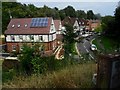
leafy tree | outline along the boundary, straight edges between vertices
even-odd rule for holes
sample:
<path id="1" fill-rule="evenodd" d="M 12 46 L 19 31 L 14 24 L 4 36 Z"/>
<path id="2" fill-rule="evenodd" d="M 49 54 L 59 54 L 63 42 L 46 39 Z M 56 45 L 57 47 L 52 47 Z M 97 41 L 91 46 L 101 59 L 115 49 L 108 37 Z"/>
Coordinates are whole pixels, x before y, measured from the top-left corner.
<path id="1" fill-rule="evenodd" d="M 99 12 L 98 14 L 95 14 L 95 19 L 101 20 L 101 16 Z"/>
<path id="2" fill-rule="evenodd" d="M 88 10 L 90 11 L 87 11 L 87 19 L 95 19 L 95 16 L 92 10 Z"/>
<path id="3" fill-rule="evenodd" d="M 77 9 L 76 14 L 79 19 L 82 18 L 86 19 L 87 17 L 86 13 L 82 10 L 78 10 Z"/>
<path id="4" fill-rule="evenodd" d="M 21 53 L 22 53 L 19 57 L 19 59 L 21 63 L 21 68 L 23 72 L 23 73 L 27 74 L 31 74 L 32 70 L 32 66 L 31 62 L 33 58 L 34 54 L 32 53 L 34 53 L 34 49 L 29 46 L 26 44 L 24 44 L 23 47 L 23 49 Z"/>
<path id="5" fill-rule="evenodd" d="M 76 36 L 74 32 L 73 26 L 68 24 L 65 25 L 66 31 L 64 31 L 65 33 L 64 38 L 66 42 L 71 43 L 74 41 L 74 37 Z"/>
<path id="6" fill-rule="evenodd" d="M 59 15 L 62 21 L 66 16 L 65 11 L 64 10 L 60 10 L 59 13 Z"/>
<path id="7" fill-rule="evenodd" d="M 76 17 L 76 13 L 74 8 L 72 6 L 68 6 L 64 9 L 66 16 L 75 17 Z"/>
<path id="8" fill-rule="evenodd" d="M 65 25 L 66 31 L 63 32 L 65 32 L 64 37 L 64 44 L 65 54 L 66 56 L 64 57 L 68 57 L 68 54 L 73 52 L 72 48 L 73 48 L 74 43 L 74 39 L 76 35 L 75 36 L 74 30 L 72 25 L 67 24 Z"/>

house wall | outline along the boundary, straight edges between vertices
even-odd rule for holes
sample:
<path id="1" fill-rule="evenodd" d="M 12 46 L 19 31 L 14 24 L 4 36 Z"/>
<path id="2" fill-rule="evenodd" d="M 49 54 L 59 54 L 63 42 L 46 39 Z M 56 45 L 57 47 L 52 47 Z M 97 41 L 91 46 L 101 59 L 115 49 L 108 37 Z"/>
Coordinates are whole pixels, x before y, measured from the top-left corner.
<path id="1" fill-rule="evenodd" d="M 50 28 L 50 35 L 52 33 L 56 33 L 55 25 L 53 19 L 52 20 Z"/>
<path id="2" fill-rule="evenodd" d="M 17 47 L 16 48 L 16 51 L 17 53 L 20 52 L 20 47 L 25 43 L 17 42 L 9 42 L 5 43 L 7 44 L 7 51 L 9 52 L 13 52 L 13 46 Z M 46 52 L 53 51 L 57 46 L 57 40 L 55 40 L 51 42 L 40 43 L 43 44 L 45 48 L 44 47 L 45 51 Z M 27 45 L 32 45 L 32 43 L 27 43 Z"/>
<path id="3" fill-rule="evenodd" d="M 56 39 L 56 33 L 48 35 L 6 35 L 6 42 L 48 42 L 52 41 Z M 33 36 L 33 40 L 29 37 L 32 36 Z M 43 39 L 42 41 L 40 38 L 41 36 Z M 13 37 L 14 39 L 15 40 L 12 39 Z M 22 39 L 21 40 L 21 38 L 22 38 Z"/>
<path id="4" fill-rule="evenodd" d="M 77 21 L 78 20 L 76 20 L 73 26 L 74 30 L 74 32 L 78 31 L 79 29 L 79 25 Z"/>

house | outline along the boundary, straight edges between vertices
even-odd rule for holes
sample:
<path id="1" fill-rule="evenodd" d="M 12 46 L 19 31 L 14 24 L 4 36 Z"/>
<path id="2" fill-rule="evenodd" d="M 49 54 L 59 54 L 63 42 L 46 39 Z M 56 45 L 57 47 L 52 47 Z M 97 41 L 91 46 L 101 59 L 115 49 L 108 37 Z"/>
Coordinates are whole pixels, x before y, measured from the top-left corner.
<path id="1" fill-rule="evenodd" d="M 56 32 L 57 45 L 60 45 L 62 43 L 63 37 L 63 32 L 62 27 L 61 20 L 54 20 L 54 21 Z"/>
<path id="2" fill-rule="evenodd" d="M 65 26 L 65 24 L 68 24 L 73 26 L 74 32 L 75 34 L 78 30 L 79 32 L 79 25 L 77 19 L 78 18 L 74 18 L 67 16 L 69 17 L 67 17 L 62 21 L 62 25 Z"/>
<path id="3" fill-rule="evenodd" d="M 56 31 L 54 22 L 52 18 L 53 17 L 47 17 L 43 18 L 25 18 L 15 19 L 11 19 L 11 20 L 8 26 L 6 31 L 5 32 L 5 36 L 6 40 L 7 50 L 8 52 L 12 52 L 15 51 L 19 53 L 22 49 L 22 47 L 23 43 L 27 43 L 29 44 L 36 43 L 40 43 L 44 45 L 44 50 L 46 55 L 50 55 L 53 54 L 53 53 L 57 46 L 56 41 L 57 43 L 56 36 Z"/>
<path id="4" fill-rule="evenodd" d="M 99 27 L 101 22 L 99 21 L 101 20 L 89 20 L 89 26 L 91 31 L 93 31 L 98 27 Z"/>
<path id="5" fill-rule="evenodd" d="M 85 31 L 86 30 L 90 29 L 88 28 L 89 26 L 88 21 L 84 19 L 78 19 L 79 28 L 80 32 L 80 34 L 83 34 Z"/>

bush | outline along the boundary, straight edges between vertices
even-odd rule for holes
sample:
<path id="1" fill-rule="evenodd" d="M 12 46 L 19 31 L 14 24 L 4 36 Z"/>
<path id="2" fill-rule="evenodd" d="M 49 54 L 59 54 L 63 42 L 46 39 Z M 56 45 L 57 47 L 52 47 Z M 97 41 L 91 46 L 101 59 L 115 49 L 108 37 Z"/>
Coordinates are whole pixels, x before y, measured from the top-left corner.
<path id="1" fill-rule="evenodd" d="M 26 74 L 30 74 L 32 69 L 32 65 L 31 62 L 34 57 L 33 58 L 34 54 L 33 56 L 34 50 L 34 49 L 29 46 L 28 47 L 25 43 L 23 46 L 23 51 L 20 53 L 22 53 L 19 57 L 20 62 L 21 64 L 21 68 L 22 72 Z"/>

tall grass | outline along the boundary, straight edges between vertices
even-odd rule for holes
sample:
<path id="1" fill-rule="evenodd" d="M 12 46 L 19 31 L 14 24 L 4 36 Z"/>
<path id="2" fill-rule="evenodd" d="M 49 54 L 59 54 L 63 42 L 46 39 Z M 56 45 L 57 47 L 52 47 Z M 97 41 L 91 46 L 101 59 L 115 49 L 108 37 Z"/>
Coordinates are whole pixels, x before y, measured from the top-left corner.
<path id="1" fill-rule="evenodd" d="M 94 63 L 90 63 L 89 61 L 89 63 L 74 65 L 71 67 L 70 66 L 58 71 L 53 71 L 55 72 L 45 74 L 35 75 L 24 77 L 23 76 L 15 77 L 14 78 L 12 81 L 8 81 L 8 82 L 3 84 L 3 88 L 93 88 L 92 79 L 92 74 L 96 72 L 95 71 L 96 68 Z"/>

